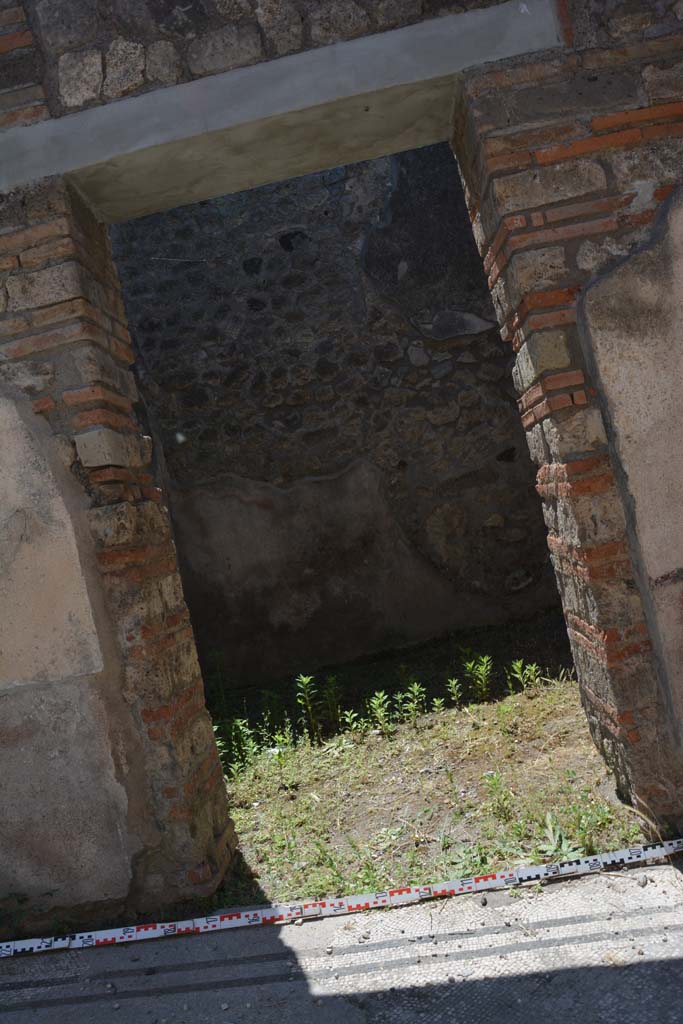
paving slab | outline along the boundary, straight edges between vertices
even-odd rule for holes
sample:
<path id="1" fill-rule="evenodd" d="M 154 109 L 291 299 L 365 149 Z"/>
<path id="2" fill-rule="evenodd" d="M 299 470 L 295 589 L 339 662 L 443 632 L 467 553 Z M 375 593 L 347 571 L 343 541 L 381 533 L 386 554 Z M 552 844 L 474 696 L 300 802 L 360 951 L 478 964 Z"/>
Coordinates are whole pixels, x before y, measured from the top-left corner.
<path id="1" fill-rule="evenodd" d="M 279 1024 L 286 1022 L 397 1024 L 401 1022 L 475 1022 L 599 1024 L 679 1024 L 683 1019 L 683 875 L 675 865 L 660 865 L 548 884 L 539 890 L 487 893 L 485 906 L 478 895 L 275 928 L 253 928 L 120 946 L 51 953 L 0 962 L 0 1017 L 14 1024 L 96 1024 L 124 1021 L 128 1024 Z"/>

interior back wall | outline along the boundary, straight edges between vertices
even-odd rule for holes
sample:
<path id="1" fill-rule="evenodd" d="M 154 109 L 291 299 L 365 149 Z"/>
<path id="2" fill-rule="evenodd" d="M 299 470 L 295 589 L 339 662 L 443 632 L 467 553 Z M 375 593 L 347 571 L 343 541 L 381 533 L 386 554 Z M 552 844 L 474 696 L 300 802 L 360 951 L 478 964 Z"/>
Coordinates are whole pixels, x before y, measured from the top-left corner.
<path id="1" fill-rule="evenodd" d="M 171 508 L 185 587 L 203 662 L 220 654 L 235 688 L 436 636 L 449 629 L 521 619 L 557 603 L 541 512 L 510 377 L 511 351 L 500 340 L 451 151 L 440 145 L 235 194 L 111 228 L 138 358 L 137 371 L 151 426 L 163 443 Z"/>

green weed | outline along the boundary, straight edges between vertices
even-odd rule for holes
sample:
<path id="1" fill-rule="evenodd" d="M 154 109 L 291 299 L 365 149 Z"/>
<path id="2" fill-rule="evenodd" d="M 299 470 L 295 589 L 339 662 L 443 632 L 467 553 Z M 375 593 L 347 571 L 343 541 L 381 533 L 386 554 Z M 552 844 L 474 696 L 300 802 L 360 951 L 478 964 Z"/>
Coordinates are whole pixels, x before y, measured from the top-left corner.
<path id="1" fill-rule="evenodd" d="M 449 678 L 446 682 L 446 689 L 453 705 L 458 706 L 462 701 L 463 694 L 462 685 L 458 679 L 459 678 Z"/>
<path id="2" fill-rule="evenodd" d="M 514 796 L 513 791 L 506 787 L 500 773 L 496 770 L 487 772 L 483 777 L 482 781 L 488 796 L 490 809 L 496 819 L 502 822 L 509 822 L 513 816 Z"/>
<path id="3" fill-rule="evenodd" d="M 314 682 L 314 676 L 299 674 L 296 679 L 296 702 L 301 710 L 302 722 L 307 729 L 311 742 L 319 742 L 321 738 L 321 731 L 317 713 L 317 689 Z"/>
<path id="4" fill-rule="evenodd" d="M 407 719 L 414 728 L 416 727 L 420 716 L 426 714 L 426 690 L 418 681 L 411 681 L 406 690 L 406 698 L 405 707 Z"/>
<path id="5" fill-rule="evenodd" d="M 394 729 L 391 706 L 391 701 L 387 693 L 382 690 L 378 690 L 368 699 L 367 709 L 372 726 L 377 729 L 382 736 L 390 736 Z"/>
<path id="6" fill-rule="evenodd" d="M 472 695 L 476 701 L 482 703 L 489 699 L 493 678 L 493 659 L 488 655 L 482 655 L 474 654 L 463 661 L 463 671 L 469 685 Z"/>
<path id="7" fill-rule="evenodd" d="M 526 691 L 531 688 L 540 686 L 542 679 L 542 673 L 540 667 L 535 663 L 525 663 L 523 659 L 517 659 L 512 661 L 511 665 L 506 670 L 506 674 L 507 688 L 509 693 L 513 693 L 518 690 Z"/>

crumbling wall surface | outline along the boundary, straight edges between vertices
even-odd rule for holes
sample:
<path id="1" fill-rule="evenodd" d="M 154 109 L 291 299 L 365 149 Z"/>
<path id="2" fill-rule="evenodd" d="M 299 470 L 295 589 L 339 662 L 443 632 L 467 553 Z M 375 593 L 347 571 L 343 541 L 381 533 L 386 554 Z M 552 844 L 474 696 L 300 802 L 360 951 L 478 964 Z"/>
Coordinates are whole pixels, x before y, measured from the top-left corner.
<path id="1" fill-rule="evenodd" d="M 137 391 L 128 368 L 133 359 L 106 230 L 61 179 L 51 178 L 4 195 L 0 204 L 0 421 L 3 436 L 0 493 L 0 620 L 0 779 L 4 815 L 0 835 L 0 919 L 5 930 L 31 930 L 49 913 L 74 924 L 174 902 L 192 892 L 215 888 L 234 850 L 221 770 L 204 701 L 201 678 L 161 492 L 154 484 L 153 452 L 136 413 Z"/>
<path id="2" fill-rule="evenodd" d="M 679 391 L 683 373 L 683 334 L 680 326 L 683 309 L 683 191 L 679 189 L 660 219 L 652 241 L 600 278 L 588 291 L 584 305 L 585 344 L 603 395 L 618 464 L 620 485 L 625 498 L 628 527 L 632 535 L 640 584 L 644 591 L 655 650 L 659 657 L 665 686 L 662 700 L 673 744 L 683 750 L 683 423 Z"/>
<path id="3" fill-rule="evenodd" d="M 500 339 L 452 153 L 444 144 L 211 201 L 112 228 L 144 394 L 162 440 L 170 481 L 171 505 L 193 623 L 205 658 L 222 651 L 234 686 L 437 635 L 445 630 L 527 616 L 557 601 L 544 536 L 544 529 L 510 379 L 510 356 Z"/>
<path id="4" fill-rule="evenodd" d="M 683 37 L 680 4 L 652 4 L 643 9 L 595 10 L 593 22 L 565 24 L 567 41 L 598 47 L 560 54 L 532 63 L 516 62 L 468 76 L 459 95 L 454 142 L 465 183 L 467 200 L 504 338 L 516 353 L 514 377 L 549 533 L 549 543 L 588 719 L 597 743 L 614 769 L 621 793 L 663 826 L 678 830 L 683 824 L 683 762 L 680 743 L 680 656 L 682 629 L 678 599 L 679 543 L 676 383 L 680 369 L 679 214 L 674 206 L 669 226 L 651 248 L 653 226 L 658 210 L 680 183 L 683 163 Z M 588 288 L 584 322 L 577 326 L 579 303 Z M 671 14 L 677 18 L 678 30 L 671 32 Z M 606 45 L 608 34 L 620 45 Z"/>

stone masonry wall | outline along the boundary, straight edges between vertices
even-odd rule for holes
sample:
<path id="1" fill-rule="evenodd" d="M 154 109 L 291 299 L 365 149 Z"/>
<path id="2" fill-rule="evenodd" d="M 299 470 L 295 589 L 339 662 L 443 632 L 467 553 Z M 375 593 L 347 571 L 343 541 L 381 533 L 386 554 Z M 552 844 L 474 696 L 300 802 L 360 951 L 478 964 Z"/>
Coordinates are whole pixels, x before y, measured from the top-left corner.
<path id="1" fill-rule="evenodd" d="M 20 807 L 18 830 L 9 811 L 2 859 L 18 860 L 18 876 L 28 854 L 19 837 L 27 835 L 26 814 L 30 815 L 32 841 L 55 851 L 36 866 L 31 889 L 18 892 L 0 888 L 0 908 L 7 911 L 18 897 L 18 917 L 1 914 L 4 925 L 30 929 L 59 907 L 63 921 L 83 922 L 118 912 L 168 905 L 198 889 L 213 890 L 230 860 L 235 841 L 227 811 L 222 773 L 204 701 L 202 683 L 165 507 L 154 478 L 154 453 L 138 417 L 138 395 L 131 372 L 132 350 L 106 230 L 60 178 L 50 178 L 2 196 L 0 203 L 0 376 L 22 395 L 42 422 L 44 457 L 59 458 L 70 484 L 59 493 L 79 496 L 72 521 L 82 525 L 76 553 L 57 537 L 58 518 L 48 505 L 50 479 L 36 456 L 15 456 L 18 433 L 7 433 L 3 450 L 3 517 L 21 516 L 15 547 L 40 560 L 50 603 L 77 602 L 66 626 L 58 625 L 35 581 L 37 570 L 22 569 L 24 585 L 34 588 L 22 623 L 28 650 L 2 669 L 11 682 L 23 673 L 24 692 L 37 694 L 30 720 L 43 723 L 29 775 L 50 778 L 58 766 L 83 778 L 76 742 L 91 753 L 89 783 L 106 802 L 114 790 L 109 829 L 92 826 L 94 854 L 103 873 L 100 903 L 79 879 L 83 858 L 61 838 L 41 832 L 49 819 L 39 806 L 44 794 L 34 789 Z M 48 558 L 78 558 L 97 579 L 88 583 L 89 599 L 97 609 L 97 639 L 88 636 L 85 599 L 65 568 L 55 583 Z M 11 726 L 19 694 L 14 684 L 4 699 L 3 778 L 13 779 L 16 726 Z M 107 660 L 85 657 L 89 643 L 101 645 Z M 117 846 L 121 846 L 115 886 L 109 873 Z M 5 557 L 12 553 L 11 530 L 5 527 Z M 53 858 L 72 858 L 53 871 Z M 72 742 L 63 722 L 73 719 Z M 51 670 L 41 664 L 49 655 Z M 85 807 L 92 794 L 82 793 Z"/>
<path id="2" fill-rule="evenodd" d="M 628 428 L 628 402 L 602 393 L 590 333 L 583 319 L 583 294 L 602 274 L 649 242 L 658 209 L 680 183 L 683 158 L 683 32 L 671 32 L 671 14 L 681 17 L 681 4 L 654 4 L 622 13 L 620 46 L 571 52 L 530 63 L 516 62 L 468 77 L 460 96 L 454 143 L 467 187 L 467 199 L 503 334 L 516 353 L 515 379 L 523 422 L 538 475 L 550 545 L 589 722 L 597 742 L 616 773 L 622 794 L 659 822 L 679 829 L 682 823 L 683 760 L 671 707 L 680 704 L 678 676 L 667 672 L 658 630 L 681 630 L 670 621 L 659 623 L 637 537 L 646 527 L 637 517 L 656 514 L 641 503 L 636 510 L 614 438 Z M 629 365 L 609 367 L 610 386 L 628 390 Z M 617 295 L 618 276 L 599 288 L 603 306 Z M 641 359 L 656 359 L 644 333 Z M 664 320 L 643 317 L 656 336 Z M 600 42 L 604 24 L 599 20 L 592 27 Z M 665 481 L 671 466 L 660 461 L 659 471 Z M 566 24 L 569 45 L 574 38 L 571 24 Z M 679 642 L 670 634 L 669 651 Z"/>
<path id="3" fill-rule="evenodd" d="M 112 228 L 132 332 L 139 352 L 139 379 L 165 452 L 171 503 L 190 610 L 204 660 L 221 650 L 234 686 L 437 635 L 447 629 L 528 616 L 556 601 L 542 521 L 513 397 L 508 353 L 500 339 L 451 150 L 441 145 L 223 198 Z"/>
<path id="4" fill-rule="evenodd" d="M 5 47 L 16 52 L 17 65 L 13 70 L 17 87 L 44 81 L 49 115 L 53 117 L 139 93 L 322 46 L 411 24 L 436 16 L 495 5 L 502 0 L 322 0 L 186 0 L 115 0 L 99 4 L 89 0 L 26 0 L 26 16 L 14 0 L 0 0 L 0 32 L 6 31 Z M 43 60 L 43 78 L 29 71 L 30 48 L 35 37 Z"/>
<path id="5" fill-rule="evenodd" d="M 13 0 L 0 0 L 0 55 L 9 56 L 0 73 L 0 129 L 72 112 L 193 79 L 358 37 L 374 34 L 444 15 L 494 6 L 503 0 L 189 0 L 181 4 L 171 0 L 112 0 L 106 4 L 87 0 L 28 0 L 22 5 Z M 652 36 L 674 30 L 683 13 L 677 0 L 556 0 L 559 17 L 572 28 L 572 45 L 578 49 L 619 45 L 639 35 Z"/>

